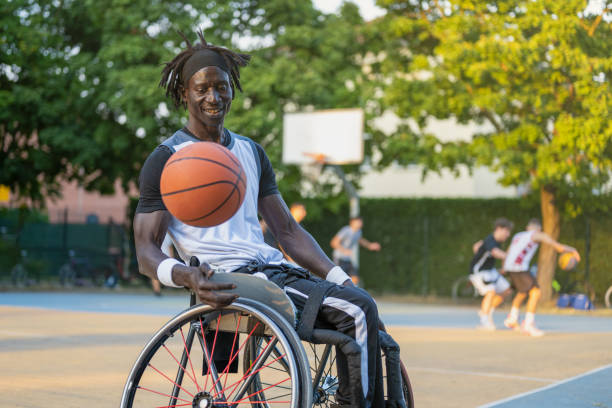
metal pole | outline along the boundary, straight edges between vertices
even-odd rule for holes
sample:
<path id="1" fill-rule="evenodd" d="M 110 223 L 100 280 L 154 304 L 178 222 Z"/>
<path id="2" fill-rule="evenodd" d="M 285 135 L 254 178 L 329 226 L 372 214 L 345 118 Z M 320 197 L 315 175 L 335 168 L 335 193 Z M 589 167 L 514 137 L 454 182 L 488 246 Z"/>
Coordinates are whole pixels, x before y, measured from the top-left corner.
<path id="1" fill-rule="evenodd" d="M 588 216 L 586 216 L 585 219 L 586 223 L 585 240 L 585 280 L 587 280 L 588 282 L 590 265 L 589 259 L 590 257 L 591 232 L 590 223 Z"/>
<path id="2" fill-rule="evenodd" d="M 351 182 L 347 179 L 346 175 L 342 169 L 339 165 L 329 165 L 342 181 L 343 182 L 343 186 L 349 198 L 349 214 L 350 218 L 358 217 L 360 215 L 360 211 L 359 196 L 357 190 Z M 358 271 L 359 265 L 359 246 L 358 244 L 353 256 L 353 262 Z"/>
<path id="3" fill-rule="evenodd" d="M 428 253 L 428 236 L 429 226 L 428 217 L 424 217 L 423 220 L 423 269 L 422 274 L 423 284 L 422 293 L 424 297 L 428 295 L 428 258 L 429 254 Z"/>

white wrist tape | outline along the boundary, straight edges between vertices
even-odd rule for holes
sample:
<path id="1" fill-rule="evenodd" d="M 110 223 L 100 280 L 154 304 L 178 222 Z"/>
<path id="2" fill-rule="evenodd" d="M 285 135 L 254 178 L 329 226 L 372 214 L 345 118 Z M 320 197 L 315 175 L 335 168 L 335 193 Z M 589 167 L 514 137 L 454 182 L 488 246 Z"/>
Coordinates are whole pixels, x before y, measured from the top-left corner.
<path id="1" fill-rule="evenodd" d="M 351 279 L 349 275 L 345 273 L 345 271 L 339 266 L 334 266 L 328 273 L 326 277 L 326 280 L 330 282 L 337 283 L 335 284 L 341 285 L 347 280 Z"/>
<path id="2" fill-rule="evenodd" d="M 183 263 L 173 258 L 167 258 L 160 263 L 157 268 L 157 276 L 159 281 L 164 285 L 170 287 L 180 288 L 182 286 L 175 284 L 172 278 L 172 269 L 174 265 L 179 264 L 184 265 Z"/>

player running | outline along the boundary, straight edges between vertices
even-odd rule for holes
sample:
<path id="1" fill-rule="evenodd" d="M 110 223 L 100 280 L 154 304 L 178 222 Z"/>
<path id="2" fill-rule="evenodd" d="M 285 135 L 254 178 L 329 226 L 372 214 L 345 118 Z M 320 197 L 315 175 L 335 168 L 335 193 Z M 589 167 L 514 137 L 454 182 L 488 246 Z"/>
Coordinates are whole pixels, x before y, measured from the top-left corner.
<path id="1" fill-rule="evenodd" d="M 252 140 L 229 131 L 224 126 L 224 119 L 229 112 L 236 88 L 241 91 L 239 68 L 248 64 L 250 56 L 208 44 L 200 31 L 200 43 L 193 45 L 185 39 L 188 46 L 167 63 L 162 73 L 161 83 L 177 107 L 184 106 L 189 113 L 186 126 L 164 141 L 152 152 L 143 165 L 140 176 L 140 196 L 134 219 L 135 242 L 140 271 L 152 278 L 158 278 L 165 286 L 190 288 L 204 302 L 214 307 L 221 307 L 232 303 L 237 296 L 222 291 L 233 288 L 232 284 L 218 284 L 210 281 L 213 271 L 250 273 L 278 284 L 286 292 L 298 309 L 302 309 L 311 295 L 323 287 L 327 290 L 318 310 L 317 322 L 328 327 L 333 327 L 354 339 L 361 350 L 359 369 L 358 384 L 349 384 L 347 358 L 341 353 L 336 353 L 339 385 L 336 397 L 337 404 L 382 407 L 386 406 L 382 389 L 381 353 L 378 334 L 378 311 L 374 300 L 364 291 L 355 287 L 347 274 L 330 260 L 310 234 L 294 219 L 278 190 L 274 172 L 264 149 Z M 240 161 L 247 176 L 247 193 L 240 211 L 226 222 L 211 228 L 197 228 L 184 224 L 170 214 L 162 201 L 160 190 L 160 179 L 163 167 L 173 153 L 192 143 L 201 141 L 219 143 L 232 151 Z M 303 269 L 287 262 L 280 251 L 265 244 L 258 218 L 259 212 L 282 247 Z M 159 249 L 167 232 L 183 262 L 167 256 Z M 186 265 L 194 256 L 199 260 L 200 267 Z"/>
<path id="2" fill-rule="evenodd" d="M 475 243 L 473 247 L 474 256 L 470 264 L 471 273 L 470 280 L 481 296 L 483 296 L 479 313 L 480 321 L 478 328 L 482 330 L 494 331 L 496 328 L 492 318 L 495 308 L 498 307 L 511 292 L 510 285 L 506 279 L 499 273 L 495 267 L 495 263 L 496 259 L 505 260 L 506 254 L 501 248 L 501 244 L 507 240 L 511 233 L 513 227 L 513 223 L 505 218 L 500 218 L 495 220 L 493 233 L 482 240 Z"/>
<path id="3" fill-rule="evenodd" d="M 537 219 L 531 219 L 527 225 L 526 231 L 520 232 L 514 235 L 504 263 L 504 270 L 508 273 L 517 292 L 512 302 L 512 308 L 504 323 L 506 327 L 513 329 L 519 329 L 519 309 L 525 298 L 529 295 L 525 317 L 520 327 L 521 331 L 531 336 L 539 337 L 545 333 L 537 328 L 534 323 L 536 307 L 541 295 L 537 281 L 529 271 L 530 262 L 541 243 L 550 245 L 558 252 L 572 252 L 579 262 L 580 255 L 575 248 L 559 243 L 543 232 L 541 222 Z"/>
<path id="4" fill-rule="evenodd" d="M 359 271 L 357 265 L 356 253 L 359 245 L 371 251 L 381 251 L 381 245 L 377 242 L 371 242 L 362 237 L 362 232 L 363 222 L 362 218 L 357 216 L 350 219 L 349 224 L 341 228 L 335 236 L 331 239 L 330 246 L 334 249 L 333 254 L 334 262 L 340 266 L 350 275 L 352 280 L 355 285 L 360 285 Z"/>

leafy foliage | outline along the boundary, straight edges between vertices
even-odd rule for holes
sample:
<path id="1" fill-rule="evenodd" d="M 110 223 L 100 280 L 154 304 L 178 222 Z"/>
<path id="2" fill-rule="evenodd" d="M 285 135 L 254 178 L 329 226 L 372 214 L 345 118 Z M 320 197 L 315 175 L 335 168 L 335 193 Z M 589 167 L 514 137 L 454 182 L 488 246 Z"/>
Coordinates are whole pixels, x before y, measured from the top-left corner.
<path id="1" fill-rule="evenodd" d="M 77 180 L 87 188 L 105 193 L 111 192 L 115 179 L 120 179 L 126 189 L 136 179 L 142 162 L 159 141 L 183 126 L 185 111 L 172 109 L 158 85 L 162 63 L 169 60 L 184 46 L 177 30 L 183 31 L 190 39 L 195 40 L 194 28 L 203 26 L 208 42 L 235 48 L 247 46 L 254 55 L 251 66 L 243 69 L 242 77 L 245 93 L 237 96 L 227 122 L 228 127 L 263 144 L 284 181 L 280 186 L 291 199 L 299 196 L 299 170 L 294 167 L 284 167 L 280 164 L 282 115 L 285 110 L 355 106 L 361 103 L 359 87 L 348 89 L 344 83 L 359 76 L 360 66 L 353 57 L 365 44 L 356 40 L 362 22 L 355 5 L 344 5 L 341 16 L 320 14 L 309 1 L 176 1 L 112 0 L 107 2 L 63 0 L 12 0 L 1 4 L 0 22 L 4 28 L 0 48 L 2 59 L 0 74 L 0 129 L 2 153 L 0 160 L 0 183 L 10 186 L 13 193 L 40 203 L 45 196 L 58 194 L 58 182 L 63 179 Z"/>
<path id="2" fill-rule="evenodd" d="M 573 215 L 596 208 L 606 208 L 610 205 L 609 184 L 612 167 L 612 126 L 609 119 L 612 102 L 610 79 L 612 75 L 612 31 L 609 23 L 601 22 L 604 12 L 610 20 L 610 9 L 593 13 L 585 9 L 585 1 L 523 0 L 507 0 L 495 2 L 467 0 L 410 2 L 393 0 L 382 0 L 378 3 L 389 11 L 377 27 L 385 40 L 381 49 L 385 57 L 377 66 L 379 74 L 390 80 L 380 104 L 380 110 L 391 109 L 400 117 L 413 119 L 390 137 L 378 134 L 378 145 L 383 154 L 383 162 L 422 163 L 429 169 L 454 168 L 460 164 L 485 165 L 502 172 L 500 182 L 505 185 L 528 185 L 534 192 L 546 187 L 555 193 L 557 202 Z M 460 123 L 474 122 L 488 124 L 490 131 L 475 136 L 472 142 L 444 142 L 423 131 L 431 118 L 454 118 Z"/>

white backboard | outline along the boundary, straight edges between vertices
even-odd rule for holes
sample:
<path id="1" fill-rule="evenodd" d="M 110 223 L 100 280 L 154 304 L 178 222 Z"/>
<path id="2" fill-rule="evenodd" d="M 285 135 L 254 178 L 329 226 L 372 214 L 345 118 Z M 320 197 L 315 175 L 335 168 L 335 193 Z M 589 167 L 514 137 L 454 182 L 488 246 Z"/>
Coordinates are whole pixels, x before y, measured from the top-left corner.
<path id="1" fill-rule="evenodd" d="M 363 137 L 364 115 L 362 109 L 333 109 L 302 113 L 285 113 L 283 123 L 283 162 L 290 164 L 308 164 L 314 161 L 312 155 L 324 155 L 326 164 L 342 164 L 361 163 L 363 159 Z"/>

